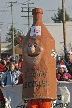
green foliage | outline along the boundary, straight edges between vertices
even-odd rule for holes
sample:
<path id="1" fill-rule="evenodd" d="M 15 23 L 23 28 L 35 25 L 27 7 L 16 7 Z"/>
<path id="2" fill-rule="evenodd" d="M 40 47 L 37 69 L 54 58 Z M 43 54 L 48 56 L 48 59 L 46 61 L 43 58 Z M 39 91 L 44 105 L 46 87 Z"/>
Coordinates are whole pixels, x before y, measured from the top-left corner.
<path id="1" fill-rule="evenodd" d="M 62 9 L 58 8 L 58 11 L 56 15 L 54 12 L 54 17 L 51 17 L 51 18 L 54 22 L 55 23 L 59 23 L 63 22 L 63 13 Z M 66 17 L 66 21 L 69 21 L 70 19 L 69 15 L 66 13 L 68 12 L 65 13 Z"/>
<path id="2" fill-rule="evenodd" d="M 7 42 L 11 42 L 12 44 L 12 26 L 11 26 L 8 33 L 7 32 L 6 40 Z M 17 45 L 18 43 L 18 37 L 17 32 L 15 27 L 14 30 L 14 45 Z"/>
<path id="3" fill-rule="evenodd" d="M 22 35 L 21 34 L 21 32 L 16 30 L 16 28 L 14 28 L 14 45 L 15 47 L 18 43 L 18 36 Z M 12 31 L 12 26 L 11 26 L 8 33 L 7 32 L 6 40 L 7 42 L 11 42 L 12 44 L 12 33 L 13 29 Z M 12 47 L 10 50 L 9 48 L 9 51 L 12 55 Z M 22 45 L 21 45 L 18 47 L 22 48 Z"/>
<path id="4" fill-rule="evenodd" d="M 20 43 L 19 48 L 22 49 L 22 43 Z"/>

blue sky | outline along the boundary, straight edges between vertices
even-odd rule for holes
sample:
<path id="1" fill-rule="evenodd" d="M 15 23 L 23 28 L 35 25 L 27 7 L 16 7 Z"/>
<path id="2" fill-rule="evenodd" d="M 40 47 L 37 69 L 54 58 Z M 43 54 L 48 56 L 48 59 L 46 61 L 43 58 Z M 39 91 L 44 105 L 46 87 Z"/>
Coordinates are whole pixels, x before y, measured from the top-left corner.
<path id="1" fill-rule="evenodd" d="M 58 7 L 62 8 L 60 7 L 62 7 L 62 0 L 30 0 L 30 3 L 34 2 L 34 4 L 31 4 L 31 7 L 38 7 L 43 9 L 43 22 L 47 23 L 51 23 L 52 22 L 51 20 L 51 16 L 53 16 L 55 12 L 56 14 L 57 12 Z M 12 1 L 12 2 L 14 1 L 15 3 L 15 0 L 0 0 L 0 22 L 3 22 L 3 25 L 0 25 L 1 31 L 1 35 L 2 41 L 4 41 L 6 36 L 6 32 L 8 31 L 8 27 L 12 26 L 11 25 L 12 20 L 11 15 L 11 8 L 7 6 L 11 6 L 10 5 L 8 2 Z M 28 14 L 23 12 L 21 12 L 21 7 L 25 7 L 26 6 L 21 4 L 21 3 L 25 3 L 26 5 L 27 1 L 28 0 L 17 0 L 17 3 L 13 5 L 14 22 L 14 27 L 15 25 L 16 29 L 20 29 L 21 30 L 25 33 L 27 32 L 28 28 L 28 26 L 24 24 L 27 24 L 27 18 L 20 17 Z M 70 16 L 71 18 L 72 16 L 72 0 L 65 0 L 65 4 L 67 12 Z M 1 10 L 6 10 L 9 12 L 1 12 Z M 32 19 L 31 17 L 30 22 L 32 25 Z M 30 14 L 31 16 L 31 13 Z"/>

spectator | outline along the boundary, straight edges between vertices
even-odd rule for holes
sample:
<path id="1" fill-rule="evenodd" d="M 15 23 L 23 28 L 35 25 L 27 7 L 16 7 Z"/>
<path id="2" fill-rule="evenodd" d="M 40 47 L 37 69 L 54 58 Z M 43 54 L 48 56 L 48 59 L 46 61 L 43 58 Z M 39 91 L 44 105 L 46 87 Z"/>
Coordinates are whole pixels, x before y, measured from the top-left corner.
<path id="1" fill-rule="evenodd" d="M 18 68 L 21 68 L 22 66 L 22 59 L 19 59 Z"/>
<path id="2" fill-rule="evenodd" d="M 11 57 L 10 60 L 10 62 L 15 62 L 15 58 L 13 57 Z"/>
<path id="3" fill-rule="evenodd" d="M 58 81 L 69 81 L 71 77 L 71 75 L 69 73 L 65 72 L 65 65 L 59 65 L 58 68 L 58 72 L 56 76 Z"/>
<path id="4" fill-rule="evenodd" d="M 0 72 L 4 72 L 5 66 L 6 66 L 3 61 L 4 60 L 1 60 L 0 67 Z"/>
<path id="5" fill-rule="evenodd" d="M 22 58 L 20 59 L 19 60 L 18 67 L 21 72 L 22 72 L 22 68 L 23 62 L 22 64 L 23 60 Z"/>
<path id="6" fill-rule="evenodd" d="M 5 108 L 5 100 L 2 92 L 0 88 L 0 108 Z"/>
<path id="7" fill-rule="evenodd" d="M 2 79 L 2 87 L 4 87 L 6 85 L 13 85 L 11 86 L 16 85 L 17 85 L 19 80 L 19 74 L 17 70 L 15 68 L 15 63 L 11 62 L 9 66 L 9 70 L 7 70 L 4 74 L 3 72 Z"/>
<path id="8" fill-rule="evenodd" d="M 18 68 L 18 62 L 16 60 L 15 63 L 16 70 L 20 70 Z"/>
<path id="9" fill-rule="evenodd" d="M 67 59 L 63 61 L 65 61 L 66 68 L 67 66 L 68 71 L 70 71 L 70 65 L 72 64 L 70 60 L 70 55 L 72 52 L 70 50 L 67 54 Z"/>
<path id="10" fill-rule="evenodd" d="M 21 72 L 19 72 L 19 79 L 18 84 L 23 84 L 23 73 Z"/>
<path id="11" fill-rule="evenodd" d="M 9 70 L 8 70 L 4 73 L 3 74 L 3 75 L 2 74 L 0 75 L 1 76 L 3 76 L 2 77 L 1 77 L 0 78 L 0 83 L 1 81 L 0 85 L 1 83 L 2 85 L 1 84 L 0 86 L 5 87 L 5 85 L 13 85 L 11 86 L 18 84 L 22 84 L 23 82 L 23 73 L 22 72 L 18 72 L 15 67 L 15 65 L 12 61 L 9 65 Z M 5 100 L 2 92 L 0 88 L 0 108 L 5 108 Z M 3 77 L 2 81 L 1 79 L 1 78 Z M 12 81 L 11 79 L 12 77 Z"/>
<path id="12" fill-rule="evenodd" d="M 5 100 L 2 92 L 0 88 L 0 108 L 5 108 Z M 1 87 L 2 76 L 2 72 L 0 72 L 0 85 Z"/>
<path id="13" fill-rule="evenodd" d="M 69 74 L 71 75 L 71 80 L 72 78 L 72 65 L 71 63 L 70 68 Z"/>
<path id="14" fill-rule="evenodd" d="M 65 65 L 63 58 L 62 57 L 59 64 L 61 65 Z"/>
<path id="15" fill-rule="evenodd" d="M 4 62 L 2 58 L 0 65 L 0 85 L 1 87 L 2 78 L 2 74 L 4 71 L 6 63 L 5 60 Z M 0 108 L 5 108 L 5 100 L 2 92 L 0 88 Z"/>
<path id="16" fill-rule="evenodd" d="M 3 59 L 2 61 L 3 69 L 4 67 L 3 72 L 6 72 L 8 70 L 7 63 L 5 59 Z"/>

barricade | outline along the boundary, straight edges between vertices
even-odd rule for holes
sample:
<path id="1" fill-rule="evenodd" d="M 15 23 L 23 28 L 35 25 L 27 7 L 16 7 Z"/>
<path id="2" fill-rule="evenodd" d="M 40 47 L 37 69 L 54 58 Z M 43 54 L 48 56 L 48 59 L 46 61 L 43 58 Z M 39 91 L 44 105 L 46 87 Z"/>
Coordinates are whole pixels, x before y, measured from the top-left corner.
<path id="1" fill-rule="evenodd" d="M 64 81 L 60 81 L 58 82 L 57 83 L 57 100 L 53 101 L 52 103 L 52 107 L 50 108 L 72 108 L 72 81 L 68 82 Z M 17 85 L 13 87 L 12 86 L 8 86 L 4 88 L 1 88 L 2 91 L 6 101 L 7 108 L 27 108 L 27 101 L 26 100 L 22 100 L 22 83 L 21 85 Z"/>

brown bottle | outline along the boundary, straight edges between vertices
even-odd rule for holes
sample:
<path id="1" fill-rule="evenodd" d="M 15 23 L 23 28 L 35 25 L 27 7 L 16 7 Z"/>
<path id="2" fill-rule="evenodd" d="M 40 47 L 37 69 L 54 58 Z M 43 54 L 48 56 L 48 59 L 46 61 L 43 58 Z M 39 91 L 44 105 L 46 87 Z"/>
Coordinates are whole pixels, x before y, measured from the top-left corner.
<path id="1" fill-rule="evenodd" d="M 23 99 L 56 99 L 56 69 L 55 51 L 55 41 L 47 29 L 42 22 L 42 18 L 43 10 L 40 8 L 36 8 L 32 10 L 33 20 L 33 25 L 32 25 L 30 30 L 27 35 L 23 41 L 23 51 L 22 49 L 23 53 L 23 74 L 24 72 L 23 79 L 23 90 L 22 95 Z"/>

